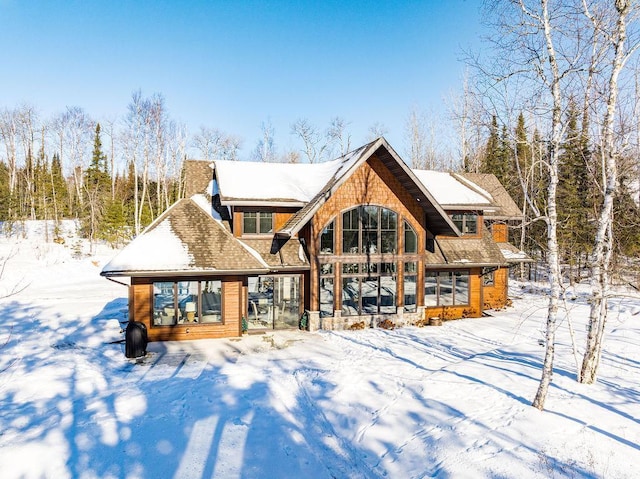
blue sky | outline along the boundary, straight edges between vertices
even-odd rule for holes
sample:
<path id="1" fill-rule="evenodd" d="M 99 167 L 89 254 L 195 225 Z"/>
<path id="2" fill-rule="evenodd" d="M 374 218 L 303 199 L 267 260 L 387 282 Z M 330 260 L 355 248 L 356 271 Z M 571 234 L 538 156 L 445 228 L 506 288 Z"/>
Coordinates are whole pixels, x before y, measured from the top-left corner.
<path id="1" fill-rule="evenodd" d="M 80 0 L 56 1 L 0 0 L 0 60 L 3 72 L 0 76 L 0 107 L 13 107 L 24 101 L 35 106 L 45 118 L 70 106 L 81 106 L 96 120 L 124 115 L 133 91 L 140 89 L 144 96 L 162 92 L 172 118 L 186 124 L 194 132 L 202 124 L 242 136 L 245 156 L 259 139 L 261 123 L 268 119 L 274 125 L 278 149 L 290 149 L 295 141 L 290 134 L 290 125 L 302 116 L 323 129 L 335 115 L 348 120 L 355 145 L 365 141 L 368 128 L 378 121 L 389 129 L 388 138 L 398 150 L 402 150 L 404 123 L 412 107 L 428 111 L 444 111 L 443 99 L 461 88 L 464 66 L 460 60 L 463 49 L 477 47 L 482 29 L 480 22 L 480 0 L 404 1 L 236 1 L 226 0 L 196 1 L 142 0 L 108 1 Z"/>

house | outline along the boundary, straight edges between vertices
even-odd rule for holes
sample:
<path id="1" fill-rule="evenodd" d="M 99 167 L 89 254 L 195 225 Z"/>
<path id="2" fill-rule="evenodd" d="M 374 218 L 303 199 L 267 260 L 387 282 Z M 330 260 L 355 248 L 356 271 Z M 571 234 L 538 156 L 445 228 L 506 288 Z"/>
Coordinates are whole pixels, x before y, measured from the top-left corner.
<path id="1" fill-rule="evenodd" d="M 297 327 L 305 310 L 309 330 L 413 324 L 435 316 L 445 319 L 482 316 L 484 309 L 503 306 L 507 300 L 508 265 L 527 258 L 507 242 L 507 224 L 522 219 L 516 206 L 493 175 L 462 175 L 410 169 L 383 137 L 332 161 L 319 164 L 278 164 L 224 161 L 188 161 L 186 167 L 186 198 L 175 203 L 102 269 L 103 277 L 129 277 L 129 318 L 146 324 L 149 340 L 174 340 L 239 336 L 245 328 L 248 332 Z"/>

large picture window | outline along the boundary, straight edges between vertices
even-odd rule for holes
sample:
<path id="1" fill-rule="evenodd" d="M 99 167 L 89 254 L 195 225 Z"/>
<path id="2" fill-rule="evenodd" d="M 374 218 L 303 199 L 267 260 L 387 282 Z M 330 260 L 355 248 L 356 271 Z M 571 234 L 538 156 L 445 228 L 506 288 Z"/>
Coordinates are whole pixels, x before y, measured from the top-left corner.
<path id="1" fill-rule="evenodd" d="M 362 254 L 395 253 L 397 249 L 397 214 L 393 211 L 382 207 L 369 205 L 363 205 L 344 212 L 342 216 L 342 241 L 343 245 L 342 252 L 346 254 Z"/>
<path id="2" fill-rule="evenodd" d="M 395 263 L 367 263 L 363 264 L 353 263 L 344 263 L 342 278 L 342 314 L 346 316 L 366 314 L 391 314 L 396 313 L 397 277 Z"/>
<path id="3" fill-rule="evenodd" d="M 174 326 L 180 324 L 191 324 L 222 323 L 222 280 L 201 280 L 203 281 L 153 282 L 154 305 L 153 320 L 153 326 Z"/>
<path id="4" fill-rule="evenodd" d="M 425 272 L 425 283 L 424 288 L 425 306 L 438 306 L 465 305 L 469 305 L 469 271 L 465 270 L 459 271 L 443 271 L 439 272 L 429 271 Z"/>
<path id="5" fill-rule="evenodd" d="M 375 205 L 360 205 L 345 211 L 325 225 L 316 238 L 322 258 L 318 268 L 318 307 L 321 317 L 333 316 L 337 307 L 343 316 L 396 314 L 401 306 L 408 312 L 415 312 L 417 308 L 418 235 L 413 227 L 393 210 Z M 398 297 L 398 281 L 404 282 L 404 297 Z M 403 255 L 408 255 L 406 264 Z M 405 245 L 399 251 L 399 245 Z"/>

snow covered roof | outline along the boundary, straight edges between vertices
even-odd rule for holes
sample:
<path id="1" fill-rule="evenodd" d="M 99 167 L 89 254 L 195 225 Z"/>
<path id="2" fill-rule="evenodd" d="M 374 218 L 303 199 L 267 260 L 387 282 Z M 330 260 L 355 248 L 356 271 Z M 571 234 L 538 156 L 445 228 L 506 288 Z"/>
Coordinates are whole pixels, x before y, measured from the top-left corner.
<path id="1" fill-rule="evenodd" d="M 221 200 L 223 204 L 248 203 L 246 202 L 287 203 L 301 206 L 311 201 L 328 182 L 347 170 L 360 158 L 361 154 L 369 145 L 365 145 L 339 158 L 325 163 L 311 164 L 292 164 L 217 160 L 213 162 L 216 177 Z"/>
<path id="2" fill-rule="evenodd" d="M 497 245 L 505 259 L 509 263 L 517 263 L 532 262 L 533 260 L 523 251 L 522 251 L 515 246 L 507 242 L 501 242 L 496 244 Z"/>
<path id="3" fill-rule="evenodd" d="M 234 237 L 226 228 L 206 197 L 202 195 L 196 195 L 192 198 L 180 200 L 169 209 L 128 245 L 105 266 L 101 272 L 102 276 L 133 276 L 170 274 L 213 274 L 247 272 L 261 273 L 276 269 L 308 269 L 308 261 L 300 252 L 300 244 L 296 241 L 290 241 L 281 248 L 283 254 L 271 253 L 269 248 L 261 244 L 251 244 Z"/>
<path id="4" fill-rule="evenodd" d="M 413 172 L 419 180 L 441 205 L 448 208 L 470 206 L 480 209 L 488 207 L 492 204 L 492 198 L 490 194 L 479 187 L 472 188 L 464 179 L 455 176 L 449 173 L 429 170 L 415 170 L 414 168 Z"/>
<path id="5" fill-rule="evenodd" d="M 283 236 L 290 236 L 297 233 L 311 218 L 324 202 L 328 200 L 337 188 L 343 184 L 356 169 L 373 156 L 383 162 L 394 177 L 398 180 L 405 191 L 415 198 L 430 218 L 430 229 L 436 234 L 459 235 L 459 231 L 439 204 L 383 137 L 362 147 L 343 158 L 349 158 L 344 164 L 343 168 L 338 169 L 333 176 L 304 207 L 291 217 L 278 233 Z"/>
<path id="6" fill-rule="evenodd" d="M 523 216 L 521 210 L 495 175 L 483 173 L 462 173 L 454 175 L 462 181 L 468 181 L 471 188 L 480 188 L 492 198 L 492 207 L 484 210 L 484 215 L 486 219 L 507 220 L 522 220 Z"/>

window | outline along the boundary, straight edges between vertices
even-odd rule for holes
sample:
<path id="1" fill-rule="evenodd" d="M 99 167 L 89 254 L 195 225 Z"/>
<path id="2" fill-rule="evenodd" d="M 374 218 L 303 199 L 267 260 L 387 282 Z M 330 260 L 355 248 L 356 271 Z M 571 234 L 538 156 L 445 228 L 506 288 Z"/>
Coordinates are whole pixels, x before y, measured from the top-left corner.
<path id="1" fill-rule="evenodd" d="M 153 326 L 173 326 L 179 324 L 189 324 L 222 323 L 222 284 L 221 280 L 207 280 L 203 281 L 153 282 L 154 303 Z"/>
<path id="2" fill-rule="evenodd" d="M 477 234 L 477 222 L 478 216 L 474 213 L 465 213 L 463 214 L 453 214 L 451 218 L 454 224 L 456 225 L 463 235 L 466 234 Z"/>
<path id="3" fill-rule="evenodd" d="M 397 214 L 391 210 L 377 206 L 365 205 L 354 208 L 343 213 L 342 218 L 342 227 L 343 253 L 350 254 L 362 254 L 395 253 L 397 249 Z"/>
<path id="4" fill-rule="evenodd" d="M 397 279 L 395 263 L 343 263 L 342 268 L 342 314 L 346 316 L 365 314 L 391 314 L 396 313 Z"/>
<path id="5" fill-rule="evenodd" d="M 243 212 L 243 234 L 266 234 L 273 233 L 273 214 L 270 212 Z"/>
<path id="6" fill-rule="evenodd" d="M 408 222 L 404 221 L 404 253 L 409 254 L 413 253 L 417 253 L 417 235 L 415 231 L 412 227 Z"/>
<path id="7" fill-rule="evenodd" d="M 248 318 L 248 325 L 249 330 L 272 329 L 286 329 L 298 327 L 301 311 L 301 277 L 297 275 L 279 275 L 273 276 L 248 277 L 248 302 L 247 306 Z"/>
<path id="8" fill-rule="evenodd" d="M 334 303 L 334 265 L 330 263 L 322 263 L 319 268 L 320 276 L 319 296 L 320 304 L 320 317 L 330 317 L 334 315 L 335 308 Z"/>
<path id="9" fill-rule="evenodd" d="M 348 254 L 359 253 L 359 227 L 358 208 L 355 208 L 344 213 L 342 217 L 342 226 L 343 252 Z"/>
<path id="10" fill-rule="evenodd" d="M 489 268 L 485 267 L 482 271 L 483 282 L 483 286 L 494 286 L 495 282 L 495 268 Z"/>
<path id="11" fill-rule="evenodd" d="M 404 289 L 404 310 L 407 312 L 415 312 L 417 303 L 416 295 L 417 289 L 416 290 L 417 282 L 417 262 L 406 262 L 404 265 L 403 285 Z"/>
<path id="12" fill-rule="evenodd" d="M 463 270 L 453 272 L 449 271 L 437 272 L 429 271 L 425 272 L 425 306 L 469 305 L 469 271 Z"/>
<path id="13" fill-rule="evenodd" d="M 323 229 L 321 234 L 320 243 L 320 254 L 334 254 L 334 220 Z"/>

